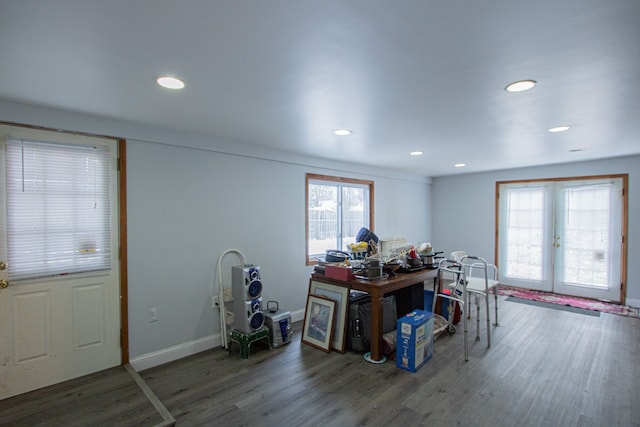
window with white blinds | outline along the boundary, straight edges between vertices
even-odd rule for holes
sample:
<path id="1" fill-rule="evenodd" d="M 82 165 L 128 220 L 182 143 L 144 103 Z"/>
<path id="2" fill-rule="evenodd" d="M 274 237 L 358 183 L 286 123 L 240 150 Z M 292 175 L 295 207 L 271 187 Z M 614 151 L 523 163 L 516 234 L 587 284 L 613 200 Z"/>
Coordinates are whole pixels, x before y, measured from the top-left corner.
<path id="1" fill-rule="evenodd" d="M 85 146 L 9 139 L 6 143 L 6 203 L 7 243 L 9 278 L 13 280 L 99 271 L 111 268 L 111 235 L 110 178 L 111 156 L 107 147 Z"/>

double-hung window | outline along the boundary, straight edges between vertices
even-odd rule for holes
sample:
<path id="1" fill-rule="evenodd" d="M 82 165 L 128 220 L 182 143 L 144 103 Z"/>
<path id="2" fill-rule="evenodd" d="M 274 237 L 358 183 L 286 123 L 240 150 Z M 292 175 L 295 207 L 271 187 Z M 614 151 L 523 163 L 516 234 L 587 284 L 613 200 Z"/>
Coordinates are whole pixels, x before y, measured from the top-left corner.
<path id="1" fill-rule="evenodd" d="M 311 174 L 306 174 L 306 233 L 307 265 L 314 264 L 318 257 L 323 257 L 327 250 L 339 250 L 348 251 L 348 244 L 355 242 L 356 236 L 361 227 L 373 228 L 373 206 L 374 182 L 370 181 Z"/>

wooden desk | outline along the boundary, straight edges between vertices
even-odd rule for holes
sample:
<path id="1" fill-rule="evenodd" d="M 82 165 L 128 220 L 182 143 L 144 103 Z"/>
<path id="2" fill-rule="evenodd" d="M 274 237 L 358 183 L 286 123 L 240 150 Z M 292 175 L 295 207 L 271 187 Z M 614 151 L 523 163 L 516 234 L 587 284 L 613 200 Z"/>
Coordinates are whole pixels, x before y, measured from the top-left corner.
<path id="1" fill-rule="evenodd" d="M 347 282 L 328 278 L 322 274 L 318 273 L 312 273 L 312 280 L 328 283 L 361 291 L 367 292 L 371 298 L 371 358 L 373 362 L 379 362 L 384 360 L 383 351 L 383 301 L 385 294 L 419 285 L 421 302 L 410 309 L 423 308 L 423 284 L 427 280 L 436 278 L 438 270 L 427 268 L 416 272 L 406 273 L 397 273 L 397 277 L 383 280 L 370 281 L 358 279 Z M 401 316 L 407 313 L 397 313 Z"/>

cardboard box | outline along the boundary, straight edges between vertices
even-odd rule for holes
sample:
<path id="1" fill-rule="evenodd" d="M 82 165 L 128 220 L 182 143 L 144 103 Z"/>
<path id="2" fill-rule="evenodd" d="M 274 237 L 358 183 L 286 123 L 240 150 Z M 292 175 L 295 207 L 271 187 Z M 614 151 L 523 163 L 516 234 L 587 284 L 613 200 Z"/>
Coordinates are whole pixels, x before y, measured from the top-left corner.
<path id="1" fill-rule="evenodd" d="M 432 358 L 433 352 L 433 339 L 434 317 L 432 313 L 424 310 L 416 309 L 399 319 L 397 323 L 396 364 L 398 368 L 413 372 L 417 372 L 426 362 Z"/>
<path id="2" fill-rule="evenodd" d="M 341 267 L 326 265 L 325 268 L 325 276 L 334 279 L 344 281 L 350 281 L 354 279 L 354 277 L 352 273 L 352 269 L 349 267 Z"/>

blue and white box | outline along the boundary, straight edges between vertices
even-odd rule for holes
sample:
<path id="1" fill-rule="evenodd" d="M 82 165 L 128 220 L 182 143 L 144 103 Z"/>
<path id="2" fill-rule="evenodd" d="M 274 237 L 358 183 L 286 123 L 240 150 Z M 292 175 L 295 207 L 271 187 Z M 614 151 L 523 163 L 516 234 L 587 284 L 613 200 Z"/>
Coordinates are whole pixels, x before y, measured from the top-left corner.
<path id="1" fill-rule="evenodd" d="M 413 372 L 417 372 L 426 362 L 432 358 L 433 352 L 433 341 L 434 319 L 433 313 L 423 310 L 416 309 L 399 319 L 397 323 L 396 364 L 398 368 Z"/>

